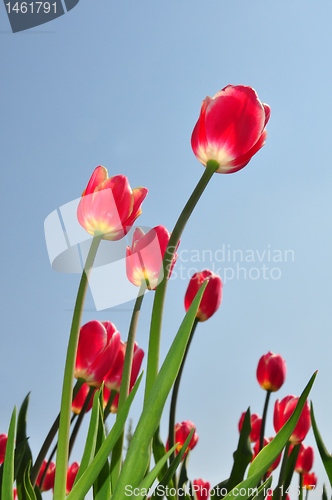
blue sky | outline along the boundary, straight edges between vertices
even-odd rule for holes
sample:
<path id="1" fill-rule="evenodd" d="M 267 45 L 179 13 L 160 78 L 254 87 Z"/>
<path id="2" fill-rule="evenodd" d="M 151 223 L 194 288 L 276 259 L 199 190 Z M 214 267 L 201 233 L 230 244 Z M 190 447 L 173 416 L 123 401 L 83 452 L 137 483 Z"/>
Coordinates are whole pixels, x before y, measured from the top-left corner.
<path id="1" fill-rule="evenodd" d="M 126 174 L 132 187 L 144 186 L 149 189 L 138 224 L 145 226 L 165 225 L 170 231 L 204 169 L 192 153 L 190 139 L 203 99 L 231 83 L 254 86 L 261 100 L 272 106 L 266 144 L 242 171 L 229 175 L 215 174 L 186 228 L 179 250 L 184 250 L 174 270 L 178 275 L 169 283 L 162 339 L 162 358 L 166 353 L 184 315 L 183 300 L 191 269 L 218 268 L 223 279 L 226 267 L 234 269 L 235 277 L 226 281 L 220 311 L 197 329 L 181 384 L 177 421 L 192 420 L 196 425 L 200 440 L 190 459 L 189 472 L 192 479 L 200 477 L 214 484 L 227 477 L 238 438 L 237 424 L 241 414 L 250 404 L 252 411 L 261 414 L 265 395 L 256 382 L 255 371 L 260 356 L 270 350 L 282 355 L 288 366 L 287 381 L 275 397 L 300 394 L 315 369 L 319 370 L 312 393 L 318 425 L 328 448 L 332 449 L 329 387 L 331 383 L 331 308 L 330 304 L 331 258 L 331 152 L 330 143 L 332 104 L 330 97 L 332 79 L 330 22 L 332 11 L 331 2 L 287 1 L 274 2 L 209 0 L 100 2 L 81 1 L 72 11 L 46 25 L 12 35 L 4 6 L 0 11 L 1 73 L 2 230 L 1 379 L 0 433 L 7 431 L 11 410 L 31 391 L 28 427 L 31 448 L 36 455 L 58 410 L 66 349 L 79 275 L 55 272 L 51 267 L 45 245 L 44 221 L 51 212 L 80 196 L 95 166 L 103 164 L 111 175 Z M 133 302 L 98 312 L 89 293 L 83 320 L 112 320 L 125 339 Z M 146 351 L 153 291 L 144 300 L 137 335 L 138 344 Z M 255 251 L 256 262 L 217 262 L 221 249 Z M 280 279 L 249 278 L 251 268 L 279 268 Z M 287 262 L 268 263 L 268 251 L 293 251 Z M 314 467 L 320 485 L 327 480 L 317 451 Z M 132 419 L 137 421 L 142 402 L 142 390 L 133 406 Z M 273 435 L 272 405 L 268 415 L 267 435 Z M 79 461 L 83 443 L 78 442 L 72 458 Z M 167 438 L 167 414 L 161 424 L 162 437 Z M 236 279 L 237 263 L 247 270 Z M 200 261 L 185 262 L 192 251 Z M 315 443 L 311 430 L 305 444 Z"/>

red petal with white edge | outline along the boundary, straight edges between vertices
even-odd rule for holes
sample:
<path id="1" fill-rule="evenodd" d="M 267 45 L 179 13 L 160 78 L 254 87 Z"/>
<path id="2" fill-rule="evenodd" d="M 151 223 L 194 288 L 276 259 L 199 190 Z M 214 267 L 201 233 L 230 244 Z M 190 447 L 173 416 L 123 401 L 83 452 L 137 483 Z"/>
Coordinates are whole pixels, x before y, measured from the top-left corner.
<path id="1" fill-rule="evenodd" d="M 145 198 L 148 192 L 148 189 L 143 187 L 137 187 L 132 190 L 133 200 L 133 204 L 132 211 L 127 220 L 123 222 L 126 227 L 125 226 L 126 233 L 129 231 L 135 221 L 139 216 L 141 213 L 141 205 Z"/>
<path id="2" fill-rule="evenodd" d="M 80 331 L 76 360 L 75 371 L 75 377 L 77 378 L 83 375 L 89 367 L 102 352 L 107 344 L 107 333 L 105 327 L 98 321 L 91 321 L 83 326 Z"/>
<path id="3" fill-rule="evenodd" d="M 113 335 L 118 332 L 117 328 L 116 327 L 113 323 L 109 321 L 104 321 L 106 322 L 102 322 L 102 323 L 105 328 L 107 332 L 107 343 L 109 343 Z"/>
<path id="4" fill-rule="evenodd" d="M 251 87 L 239 86 L 229 86 L 225 90 L 220 92 L 211 100 L 206 111 L 205 123 L 207 142 L 215 149 L 222 149 L 229 157 L 236 158 L 243 155 L 253 147 L 260 137 L 264 127 L 265 117 L 265 111 L 255 92 Z"/>
<path id="5" fill-rule="evenodd" d="M 262 105 L 264 108 L 265 114 L 265 116 L 264 129 L 267 124 L 270 118 L 271 109 L 270 106 L 264 103 L 262 103 Z"/>
<path id="6" fill-rule="evenodd" d="M 108 173 L 106 168 L 102 166 L 98 166 L 94 171 L 91 177 L 87 187 L 83 194 L 86 195 L 93 193 L 96 188 L 104 181 L 108 178 Z"/>
<path id="7" fill-rule="evenodd" d="M 119 332 L 116 332 L 112 337 L 111 341 L 102 353 L 94 362 L 89 369 L 89 375 L 86 379 L 86 382 L 90 385 L 100 387 L 103 379 L 110 370 L 117 356 L 120 346 L 121 340 Z"/>

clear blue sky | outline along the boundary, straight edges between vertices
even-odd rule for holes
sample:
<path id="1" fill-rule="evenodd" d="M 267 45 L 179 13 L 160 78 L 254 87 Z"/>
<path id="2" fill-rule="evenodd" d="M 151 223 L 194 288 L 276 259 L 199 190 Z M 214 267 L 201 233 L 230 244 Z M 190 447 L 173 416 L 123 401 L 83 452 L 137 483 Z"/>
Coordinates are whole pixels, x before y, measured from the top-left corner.
<path id="1" fill-rule="evenodd" d="M 205 96 L 214 94 L 229 83 L 254 86 L 261 100 L 272 106 L 266 144 L 240 173 L 214 176 L 182 237 L 176 277 L 169 285 L 162 339 L 162 357 L 167 351 L 185 312 L 182 304 L 191 268 L 213 268 L 223 275 L 225 267 L 235 270 L 235 279 L 226 280 L 220 312 L 197 329 L 181 385 L 176 421 L 191 420 L 196 424 L 200 442 L 190 457 L 189 472 L 191 480 L 200 477 L 214 484 L 227 477 L 238 438 L 237 424 L 241 414 L 250 404 L 252 411 L 261 414 L 265 395 L 256 382 L 255 371 L 260 356 L 270 350 L 282 355 L 288 366 L 287 380 L 276 396 L 299 395 L 314 371 L 319 370 L 312 393 L 318 425 L 328 448 L 332 450 L 330 385 L 331 381 L 331 214 L 332 156 L 330 144 L 332 105 L 331 27 L 332 9 L 331 2 L 239 0 L 233 3 L 222 0 L 96 2 L 81 0 L 73 10 L 52 22 L 26 32 L 12 34 L 4 6 L 0 8 L 1 78 L 2 246 L 1 355 L 0 371 L 1 381 L 0 433 L 7 431 L 11 410 L 31 391 L 28 428 L 32 450 L 36 454 L 58 410 L 66 348 L 79 275 L 58 273 L 50 267 L 44 236 L 44 219 L 55 209 L 79 197 L 96 165 L 103 164 L 111 175 L 126 174 L 132 187 L 145 186 L 150 190 L 138 223 L 147 226 L 165 225 L 170 231 L 203 170 L 191 151 L 190 137 Z M 132 303 L 97 312 L 89 294 L 83 320 L 112 320 L 125 339 L 130 319 Z M 146 351 L 153 291 L 145 298 L 137 335 L 138 344 Z M 239 262 L 240 251 L 228 262 L 218 262 L 221 250 L 254 250 L 256 262 Z M 327 480 L 317 451 L 314 467 L 321 485 Z M 142 389 L 131 414 L 136 423 L 142 403 Z M 273 435 L 272 405 L 268 416 L 267 435 Z M 72 458 L 79 461 L 83 443 L 77 444 Z M 167 416 L 161 424 L 162 437 L 167 438 Z M 237 263 L 246 269 L 247 280 L 241 272 L 236 280 Z M 271 262 L 276 250 L 281 251 L 282 262 Z M 265 263 L 267 279 L 256 275 Z M 271 268 L 277 267 L 279 279 L 270 278 Z M 315 442 L 311 430 L 305 444 Z"/>

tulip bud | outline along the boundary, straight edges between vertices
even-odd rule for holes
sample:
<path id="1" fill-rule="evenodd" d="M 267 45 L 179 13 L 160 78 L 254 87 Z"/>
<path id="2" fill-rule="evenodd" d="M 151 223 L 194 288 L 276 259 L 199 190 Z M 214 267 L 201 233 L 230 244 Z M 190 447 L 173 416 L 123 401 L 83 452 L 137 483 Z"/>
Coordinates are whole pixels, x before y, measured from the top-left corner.
<path id="1" fill-rule="evenodd" d="M 223 173 L 231 173 L 241 169 L 247 164 L 255 153 L 264 145 L 267 134 L 265 127 L 270 117 L 270 107 L 259 100 L 255 90 L 250 87 L 240 85 L 236 86 L 228 85 L 212 98 L 208 96 L 203 102 L 200 115 L 193 132 L 191 140 L 192 149 L 199 161 L 205 166 L 209 160 L 215 160 L 220 165 L 216 172 Z"/>
<path id="2" fill-rule="evenodd" d="M 91 321 L 81 327 L 79 338 L 75 368 L 75 377 L 84 379 L 88 385 L 99 388 L 105 375 L 109 372 L 117 356 L 121 341 L 120 334 L 111 322 Z"/>
<path id="3" fill-rule="evenodd" d="M 181 423 L 177 423 L 175 426 L 175 444 L 178 443 L 177 447 L 175 451 L 175 456 L 180 451 L 189 435 L 192 429 L 194 429 L 194 432 L 182 460 L 185 458 L 189 450 L 192 450 L 196 445 L 198 440 L 198 436 L 196 433 L 196 429 L 194 424 L 190 421 L 184 421 Z M 170 450 L 169 449 L 169 440 L 167 440 L 166 447 L 166 451 Z"/>
<path id="4" fill-rule="evenodd" d="M 54 462 L 50 462 L 49 466 L 46 473 L 45 477 L 41 486 L 40 485 L 47 462 L 48 461 L 44 460 L 37 479 L 36 484 L 41 488 L 41 492 L 46 491 L 47 491 L 54 488 L 55 474 L 55 464 Z"/>
<path id="5" fill-rule="evenodd" d="M 308 473 L 303 475 L 303 488 L 304 486 L 307 490 L 311 490 L 315 488 L 317 484 L 317 477 L 313 471 L 312 473 Z"/>
<path id="6" fill-rule="evenodd" d="M 314 451 L 312 447 L 311 446 L 307 446 L 307 447 L 301 443 L 300 451 L 298 457 L 295 468 L 295 471 L 301 474 L 308 474 L 311 469 L 313 465 L 314 457 Z"/>
<path id="7" fill-rule="evenodd" d="M 136 228 L 134 233 L 131 247 L 128 246 L 126 252 L 126 268 L 127 276 L 130 282 L 139 287 L 145 282 L 149 290 L 155 290 L 158 284 L 158 280 L 163 258 L 170 238 L 170 234 L 164 226 L 157 226 L 145 234 L 141 228 Z M 177 259 L 177 254 L 175 253 L 172 262 L 169 277 Z"/>
<path id="8" fill-rule="evenodd" d="M 262 356 L 259 361 L 257 368 L 257 379 L 259 383 L 262 388 L 268 391 L 274 392 L 278 390 L 283 384 L 285 380 L 286 376 L 286 366 L 285 362 L 279 354 L 275 354 L 269 351 L 267 354 Z"/>
<path id="9" fill-rule="evenodd" d="M 198 479 L 193 481 L 193 492 L 195 492 L 197 500 L 207 500 L 209 496 L 210 488 L 210 484 L 209 482 L 205 482 L 201 479 Z"/>
<path id="10" fill-rule="evenodd" d="M 0 437 L 0 463 L 1 465 L 4 461 L 6 448 L 7 440 L 7 435 L 5 434 L 1 434 Z"/>
<path id="11" fill-rule="evenodd" d="M 279 402 L 279 400 L 276 401 L 274 411 L 274 427 L 276 432 L 278 432 L 288 420 L 292 414 L 297 404 L 299 398 L 291 395 L 286 397 Z M 307 401 L 306 401 L 296 426 L 289 440 L 291 444 L 295 445 L 301 443 L 304 439 L 308 432 L 311 426 L 310 409 Z"/>
<path id="12" fill-rule="evenodd" d="M 267 472 L 267 476 L 269 476 L 272 472 L 274 470 L 277 468 L 280 462 L 281 458 L 281 453 L 268 469 Z M 259 452 L 259 439 L 258 439 L 253 449 L 254 453 L 252 460 L 252 461 L 255 459 Z M 268 438 L 264 437 L 263 448 L 270 443 L 273 439 L 272 437 L 270 438 Z"/>
<path id="13" fill-rule="evenodd" d="M 80 466 L 80 464 L 76 462 L 75 462 L 68 468 L 67 473 L 66 493 L 67 496 L 69 494 L 72 489 L 78 471 Z"/>
<path id="14" fill-rule="evenodd" d="M 185 309 L 188 310 L 198 291 L 204 282 L 209 281 L 204 292 L 198 309 L 196 315 L 199 321 L 204 321 L 210 318 L 218 309 L 220 305 L 222 297 L 222 282 L 219 276 L 208 270 L 203 270 L 205 271 L 195 273 L 192 277 L 189 283 L 185 296 Z"/>
<path id="15" fill-rule="evenodd" d="M 259 439 L 260 435 L 262 420 L 257 414 L 252 414 L 251 417 L 251 425 L 250 440 L 251 442 L 255 442 Z M 238 426 L 239 430 L 240 433 L 241 431 L 246 412 L 243 412 L 240 419 Z"/>
<path id="16" fill-rule="evenodd" d="M 115 241 L 120 239 L 125 236 L 141 213 L 141 205 L 148 192 L 146 188 L 139 187 L 131 190 L 127 177 L 123 175 L 117 175 L 112 177 L 108 177 L 107 169 L 99 165 L 94 171 L 79 203 L 77 213 L 78 221 L 87 232 L 92 235 L 99 233 L 103 233 L 103 239 Z"/>

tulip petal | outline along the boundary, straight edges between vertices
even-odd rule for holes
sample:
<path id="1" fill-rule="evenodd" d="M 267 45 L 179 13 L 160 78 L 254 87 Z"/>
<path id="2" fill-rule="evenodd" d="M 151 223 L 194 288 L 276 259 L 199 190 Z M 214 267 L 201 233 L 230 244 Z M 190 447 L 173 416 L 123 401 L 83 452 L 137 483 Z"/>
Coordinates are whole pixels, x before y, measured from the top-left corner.
<path id="1" fill-rule="evenodd" d="M 104 350 L 107 342 L 107 333 L 105 327 L 98 321 L 91 321 L 83 326 L 80 331 L 76 360 L 75 371 L 75 377 L 77 378 L 81 377 L 85 378 L 86 371 L 87 371 L 91 364 Z"/>
<path id="2" fill-rule="evenodd" d="M 100 165 L 101 166 L 96 167 L 91 177 L 87 187 L 85 191 L 84 190 L 84 195 L 88 195 L 94 192 L 95 190 L 102 182 L 108 178 L 108 173 L 106 168 Z"/>

